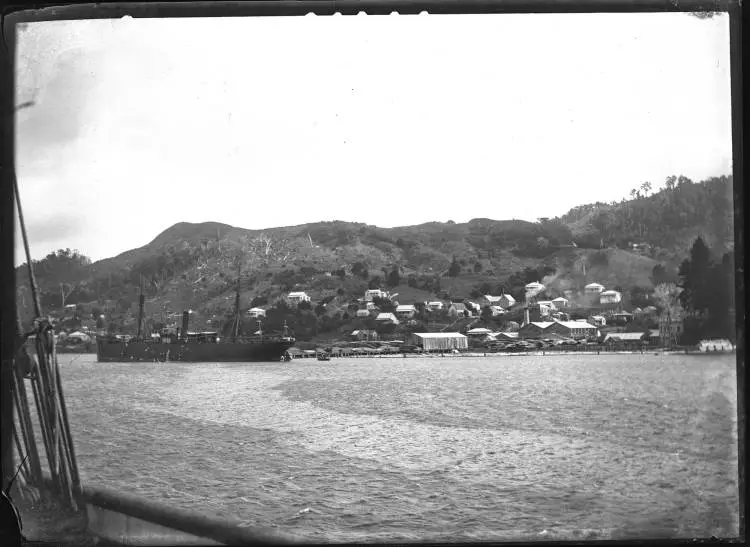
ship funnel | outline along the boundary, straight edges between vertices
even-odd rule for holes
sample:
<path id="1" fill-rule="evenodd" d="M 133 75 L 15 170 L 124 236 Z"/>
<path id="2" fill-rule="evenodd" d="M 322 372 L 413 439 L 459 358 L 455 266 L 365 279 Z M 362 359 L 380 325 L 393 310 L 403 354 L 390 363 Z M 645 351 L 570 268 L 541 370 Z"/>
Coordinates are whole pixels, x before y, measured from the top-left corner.
<path id="1" fill-rule="evenodd" d="M 188 327 L 189 321 L 189 311 L 185 311 L 183 312 L 182 321 L 182 334 L 183 338 L 187 338 Z"/>

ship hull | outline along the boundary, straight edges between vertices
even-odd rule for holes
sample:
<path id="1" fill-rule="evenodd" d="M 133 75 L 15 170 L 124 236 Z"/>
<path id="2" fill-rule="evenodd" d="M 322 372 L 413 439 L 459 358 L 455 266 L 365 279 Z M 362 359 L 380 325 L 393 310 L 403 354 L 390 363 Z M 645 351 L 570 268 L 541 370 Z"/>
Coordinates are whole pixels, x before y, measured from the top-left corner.
<path id="1" fill-rule="evenodd" d="M 130 342 L 97 340 L 97 361 L 102 362 L 120 362 L 143 361 L 152 362 L 156 361 L 205 362 L 278 362 L 292 343 L 281 341 L 273 341 L 253 343 L 174 343 Z"/>

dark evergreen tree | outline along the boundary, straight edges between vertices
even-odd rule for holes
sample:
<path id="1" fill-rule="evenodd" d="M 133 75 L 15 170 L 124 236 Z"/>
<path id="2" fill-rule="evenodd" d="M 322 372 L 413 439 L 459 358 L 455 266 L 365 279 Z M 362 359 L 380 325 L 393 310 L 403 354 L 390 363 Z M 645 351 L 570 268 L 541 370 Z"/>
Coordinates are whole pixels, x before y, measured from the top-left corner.
<path id="1" fill-rule="evenodd" d="M 455 256 L 453 256 L 453 259 L 451 264 L 448 270 L 448 275 L 451 277 L 457 277 L 461 271 L 461 267 Z"/>

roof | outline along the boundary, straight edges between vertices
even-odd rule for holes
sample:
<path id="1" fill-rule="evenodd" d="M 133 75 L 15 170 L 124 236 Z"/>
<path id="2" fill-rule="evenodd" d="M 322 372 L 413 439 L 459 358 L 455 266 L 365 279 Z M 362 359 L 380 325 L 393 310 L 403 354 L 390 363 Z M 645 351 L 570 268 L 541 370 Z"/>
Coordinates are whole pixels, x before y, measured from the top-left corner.
<path id="1" fill-rule="evenodd" d="M 415 305 L 411 304 L 406 304 L 404 305 L 398 305 L 396 309 L 397 312 L 402 311 L 416 311 Z"/>
<path id="2" fill-rule="evenodd" d="M 657 337 L 660 336 L 660 332 L 659 329 L 650 329 L 649 332 L 649 336 L 653 337 Z"/>
<path id="3" fill-rule="evenodd" d="M 247 311 L 252 312 L 264 312 L 265 314 L 265 310 L 263 308 L 255 307 Z"/>
<path id="4" fill-rule="evenodd" d="M 585 321 L 559 321 L 557 322 L 567 328 L 574 329 L 597 329 L 597 327 L 588 323 Z"/>
<path id="5" fill-rule="evenodd" d="M 300 291 L 296 292 L 291 292 L 289 293 L 289 297 L 297 297 L 306 296 L 306 293 L 303 291 Z"/>
<path id="6" fill-rule="evenodd" d="M 554 324 L 556 324 L 553 322 L 530 322 L 529 325 L 533 325 L 538 327 L 542 329 L 545 329 Z"/>
<path id="7" fill-rule="evenodd" d="M 487 334 L 493 332 L 489 329 L 485 328 L 475 328 L 468 331 L 467 330 L 467 334 Z"/>
<path id="8" fill-rule="evenodd" d="M 396 318 L 394 314 L 390 312 L 382 312 L 377 315 L 376 320 L 387 319 L 396 320 Z"/>
<path id="9" fill-rule="evenodd" d="M 427 305 L 434 305 L 436 304 L 443 305 L 443 302 L 441 301 L 431 301 L 427 302 Z"/>
<path id="10" fill-rule="evenodd" d="M 496 335 L 497 336 L 501 336 L 509 338 L 516 338 L 520 337 L 518 332 L 501 332 Z"/>
<path id="11" fill-rule="evenodd" d="M 447 333 L 441 332 L 439 333 L 414 333 L 415 336 L 422 338 L 467 338 L 463 334 L 455 332 L 449 332 Z"/>
<path id="12" fill-rule="evenodd" d="M 563 297 L 558 297 L 554 299 L 553 298 L 552 302 L 558 302 L 563 301 L 567 302 L 569 300 Z"/>
<path id="13" fill-rule="evenodd" d="M 641 332 L 630 332 L 628 333 L 608 333 L 604 340 L 610 339 L 614 339 L 626 341 L 631 340 L 637 341 L 642 339 L 645 333 Z"/>
<path id="14" fill-rule="evenodd" d="M 457 310 L 465 310 L 467 309 L 465 304 L 464 303 L 460 303 L 454 302 L 450 305 L 453 307 Z"/>
<path id="15" fill-rule="evenodd" d="M 486 300 L 490 302 L 496 302 L 500 300 L 501 296 L 485 295 L 483 295 Z"/>
<path id="16" fill-rule="evenodd" d="M 604 286 L 598 283 L 594 283 L 591 283 L 585 286 L 585 288 L 604 288 Z"/>
<path id="17" fill-rule="evenodd" d="M 533 282 L 526 285 L 525 284 L 525 288 L 534 288 L 543 287 L 545 286 L 538 282 Z"/>
<path id="18" fill-rule="evenodd" d="M 610 296 L 620 295 L 621 293 L 617 291 L 613 290 L 606 290 L 601 293 L 602 296 Z"/>

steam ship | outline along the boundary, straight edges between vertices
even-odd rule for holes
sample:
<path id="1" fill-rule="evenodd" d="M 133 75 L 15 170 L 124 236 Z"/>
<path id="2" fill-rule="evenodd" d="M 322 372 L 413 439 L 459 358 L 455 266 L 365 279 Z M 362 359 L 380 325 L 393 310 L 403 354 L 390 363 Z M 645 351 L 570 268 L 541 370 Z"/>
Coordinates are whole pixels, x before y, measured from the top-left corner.
<path id="1" fill-rule="evenodd" d="M 235 306 L 235 317 L 231 335 L 226 340 L 216 332 L 188 332 L 190 311 L 183 312 L 181 329 L 164 329 L 147 337 L 141 337 L 141 329 L 145 299 L 142 290 L 139 299 L 138 333 L 135 337 L 124 335 L 113 335 L 105 337 L 97 337 L 97 361 L 102 362 L 158 361 L 207 362 L 255 362 L 288 360 L 286 350 L 294 345 L 295 339 L 289 335 L 286 322 L 281 335 L 265 335 L 259 330 L 254 335 L 247 337 L 240 336 L 240 295 L 238 274 L 238 281 Z"/>

